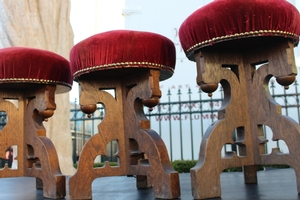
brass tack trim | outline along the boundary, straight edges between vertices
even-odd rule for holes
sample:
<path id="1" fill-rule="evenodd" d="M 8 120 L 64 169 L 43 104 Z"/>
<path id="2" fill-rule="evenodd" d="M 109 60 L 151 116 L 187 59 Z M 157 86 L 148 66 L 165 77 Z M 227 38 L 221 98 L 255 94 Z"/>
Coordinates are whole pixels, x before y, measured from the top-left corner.
<path id="1" fill-rule="evenodd" d="M 205 46 L 213 42 L 220 41 L 221 41 L 225 39 L 227 40 L 228 39 L 238 37 L 244 37 L 256 35 L 266 34 L 270 33 L 275 34 L 292 37 L 297 38 L 298 36 L 298 35 L 293 33 L 279 30 L 255 30 L 257 31 L 252 31 L 241 33 L 235 33 L 235 34 L 218 37 L 213 38 L 196 44 L 187 49 L 187 52 L 189 52 L 193 51 L 201 46 Z"/>
<path id="2" fill-rule="evenodd" d="M 3 78 L 5 79 L 0 79 L 0 84 L 7 83 L 30 83 L 47 84 L 55 84 L 64 85 L 70 87 L 72 87 L 72 85 L 64 82 L 51 80 L 42 79 L 26 78 Z"/>
<path id="3" fill-rule="evenodd" d="M 141 65 L 145 68 L 156 68 L 165 70 L 169 71 L 174 72 L 174 69 L 171 67 L 160 64 L 148 62 L 144 62 L 124 62 L 118 63 L 104 64 L 99 66 L 95 66 L 86 68 L 76 71 L 73 75 L 73 77 L 75 77 L 81 74 L 83 74 L 91 71 L 104 70 L 104 68 L 116 68 L 114 69 L 123 68 L 137 68 L 141 67 Z"/>

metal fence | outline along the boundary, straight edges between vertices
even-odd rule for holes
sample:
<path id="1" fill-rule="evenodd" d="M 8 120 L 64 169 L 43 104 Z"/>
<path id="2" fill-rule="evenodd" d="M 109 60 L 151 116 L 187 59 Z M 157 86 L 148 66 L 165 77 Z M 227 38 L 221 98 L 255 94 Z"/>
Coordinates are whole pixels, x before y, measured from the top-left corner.
<path id="1" fill-rule="evenodd" d="M 90 116 L 89 116 L 85 114 L 80 110 L 80 106 L 77 103 L 77 102 L 76 98 L 73 104 L 71 104 L 71 109 L 70 113 L 71 117 L 70 122 L 72 138 L 73 148 L 73 154 L 72 152 L 73 162 L 75 163 L 77 162 L 81 151 L 84 145 L 89 138 L 93 135 L 99 132 L 97 127 L 99 123 L 103 120 L 104 116 L 104 110 L 103 106 L 99 105 L 98 106 L 97 110 Z M 113 156 L 112 154 L 111 157 Z"/>
<path id="2" fill-rule="evenodd" d="M 218 110 L 221 106 L 223 98 L 223 90 L 219 86 L 219 90 L 214 93 L 212 97 L 209 97 L 199 89 L 193 91 L 189 88 L 185 89 L 180 89 L 176 91 L 169 89 L 164 100 L 155 107 L 151 112 L 145 109 L 145 113 L 151 123 L 151 128 L 157 132 L 161 136 L 165 143 L 171 160 L 197 160 L 201 141 L 203 135 L 208 126 L 214 121 L 218 119 Z M 83 144 L 94 134 L 98 132 L 97 125 L 102 121 L 105 116 L 105 111 L 102 105 L 99 105 L 97 111 L 89 118 L 81 112 L 76 102 L 71 110 L 71 122 L 74 150 L 73 156 L 75 162 L 75 157 L 79 155 Z M 269 85 L 269 90 L 276 102 L 282 106 L 282 114 L 289 116 L 299 123 L 300 119 L 298 86 L 297 81 L 286 90 L 272 79 Z M 266 137 L 269 141 L 266 147 L 266 153 L 271 152 L 271 148 L 278 147 L 284 152 L 288 152 L 288 148 L 284 141 L 272 142 L 272 132 L 270 128 L 266 126 L 264 128 Z M 113 144 L 107 145 L 107 155 L 106 160 L 115 160 L 113 153 L 117 151 L 112 148 Z M 235 149 L 234 145 L 228 146 L 224 145 L 224 152 L 229 148 Z"/>

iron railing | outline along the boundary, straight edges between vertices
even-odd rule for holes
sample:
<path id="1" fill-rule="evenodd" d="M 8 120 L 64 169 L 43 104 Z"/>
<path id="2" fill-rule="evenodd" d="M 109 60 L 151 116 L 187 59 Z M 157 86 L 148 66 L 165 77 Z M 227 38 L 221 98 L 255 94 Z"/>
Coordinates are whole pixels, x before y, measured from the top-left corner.
<path id="1" fill-rule="evenodd" d="M 221 106 L 223 98 L 223 90 L 219 86 L 219 90 L 214 93 L 212 97 L 209 97 L 199 89 L 193 91 L 189 88 L 185 90 L 181 89 L 177 90 L 174 95 L 174 90 L 168 90 L 166 95 L 168 100 L 160 103 L 150 112 L 145 108 L 145 113 L 151 123 L 151 128 L 157 132 L 165 142 L 171 160 L 193 160 L 198 159 L 201 139 L 207 128 L 212 122 L 218 119 L 218 110 Z M 82 146 L 89 137 L 98 132 L 97 125 L 103 120 L 105 113 L 103 106 L 99 104 L 97 111 L 89 118 L 81 112 L 76 102 L 71 110 L 71 123 L 73 140 L 74 158 L 80 153 Z M 282 106 L 282 114 L 289 116 L 299 123 L 300 119 L 299 100 L 299 91 L 297 81 L 291 85 L 289 90 L 285 90 L 282 86 L 278 85 L 273 78 L 269 85 L 269 90 L 276 102 Z M 284 141 L 272 141 L 272 131 L 268 126 L 264 127 L 266 137 L 269 141 L 266 147 L 266 153 L 271 152 L 271 148 L 278 147 L 284 152 L 288 152 L 288 148 Z M 114 155 L 112 151 L 117 151 L 107 147 L 108 160 L 113 160 Z M 235 146 L 228 146 L 224 145 L 224 151 L 228 148 L 235 149 Z"/>

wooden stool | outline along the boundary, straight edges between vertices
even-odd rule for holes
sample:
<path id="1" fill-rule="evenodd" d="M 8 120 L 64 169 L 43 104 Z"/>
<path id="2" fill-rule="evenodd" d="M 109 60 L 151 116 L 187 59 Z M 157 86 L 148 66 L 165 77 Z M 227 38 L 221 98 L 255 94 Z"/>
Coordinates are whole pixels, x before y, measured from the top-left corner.
<path id="1" fill-rule="evenodd" d="M 80 101 L 81 109 L 84 113 L 91 114 L 96 110 L 96 104 L 100 101 L 105 107 L 105 118 L 98 126 L 98 133 L 88 140 L 82 150 L 79 160 L 77 173 L 70 178 L 70 199 L 92 199 L 91 185 L 93 180 L 99 177 L 126 175 L 136 175 L 137 181 L 137 188 L 146 188 L 154 186 L 154 194 L 156 198 L 163 198 L 172 199 L 180 196 L 179 176 L 171 166 L 167 150 L 164 143 L 158 134 L 150 128 L 150 122 L 146 117 L 143 110 L 144 105 L 151 108 L 157 105 L 161 96 L 161 92 L 159 88 L 159 80 L 164 80 L 172 76 L 175 65 L 175 45 L 168 39 L 155 33 L 121 30 L 111 31 L 95 35 L 75 45 L 71 51 L 70 56 L 71 69 L 74 77 L 80 85 Z M 118 146 L 117 156 L 120 165 L 112 168 L 108 163 L 102 168 L 93 168 L 94 160 L 98 155 L 106 155 L 106 145 L 113 140 L 117 140 Z M 116 92 L 114 97 L 104 90 L 112 89 Z"/>
<path id="2" fill-rule="evenodd" d="M 0 132 L 0 154 L 3 159 L 5 156 L 5 151 L 8 147 L 15 146 L 18 152 L 14 151 L 13 167 L 9 169 L 7 164 L 0 172 L 0 177 L 18 177 L 22 176 L 37 177 L 37 188 L 43 188 L 43 195 L 47 198 L 64 198 L 66 193 L 65 188 L 65 177 L 61 173 L 59 165 L 58 158 L 55 148 L 50 139 L 46 137 L 46 131 L 42 123 L 52 116 L 56 107 L 54 99 L 55 97 L 55 91 L 59 93 L 70 91 L 72 84 L 72 78 L 68 61 L 60 56 L 48 51 L 38 49 L 19 47 L 8 47 L 0 50 L 0 110 L 6 112 L 8 122 Z"/>
<path id="3" fill-rule="evenodd" d="M 220 179 L 220 173 L 227 168 L 243 166 L 245 183 L 257 183 L 256 165 L 285 164 L 295 168 L 298 192 L 300 192 L 300 153 L 299 149 L 300 135 L 300 126 L 290 118 L 281 115 L 281 106 L 277 104 L 270 94 L 268 87 L 268 83 L 273 75 L 279 84 L 287 87 L 295 81 L 296 69 L 293 50 L 294 46 L 298 44 L 300 31 L 300 19 L 298 10 L 285 0 L 270 0 L 266 1 L 256 0 L 249 1 L 241 0 L 216 0 L 191 14 L 183 23 L 180 28 L 179 34 L 182 46 L 188 58 L 197 62 L 197 82 L 204 92 L 211 93 L 215 91 L 220 83 L 224 90 L 224 100 L 218 114 L 218 120 L 210 125 L 205 133 L 201 143 L 199 158 L 197 165 L 191 169 L 192 188 L 193 198 L 198 199 L 211 198 L 221 196 Z M 266 138 L 263 131 L 263 125 L 269 126 L 273 133 L 273 141 L 284 140 L 289 148 L 289 153 L 285 154 L 274 148 L 271 154 L 266 154 L 265 149 Z M 225 157 L 221 156 L 222 147 L 227 144 L 234 144 L 238 146 L 238 152 L 226 152 Z"/>

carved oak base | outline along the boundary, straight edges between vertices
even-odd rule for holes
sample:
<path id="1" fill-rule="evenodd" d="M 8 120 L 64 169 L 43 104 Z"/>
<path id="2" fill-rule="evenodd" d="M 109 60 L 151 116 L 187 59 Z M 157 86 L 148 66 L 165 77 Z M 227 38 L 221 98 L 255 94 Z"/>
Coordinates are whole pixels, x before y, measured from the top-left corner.
<path id="1" fill-rule="evenodd" d="M 56 107 L 54 100 L 56 86 L 48 85 L 44 86 L 41 85 L 37 87 L 28 89 L 26 87 L 21 90 L 13 89 L 0 89 L 0 109 L 6 113 L 8 122 L 0 132 L 0 155 L 4 159 L 6 147 L 16 146 L 17 152 L 14 152 L 14 162 L 16 167 L 10 168 L 6 164 L 0 172 L 0 177 L 18 177 L 25 176 L 37 178 L 37 189 L 43 189 L 43 197 L 56 199 L 59 198 L 64 198 L 66 194 L 65 187 L 65 176 L 62 175 L 59 166 L 58 157 L 54 146 L 50 139 L 46 137 L 46 131 L 43 125 L 43 121 L 52 116 Z"/>
<path id="2" fill-rule="evenodd" d="M 137 75 L 133 73 L 130 77 L 114 79 L 103 77 L 97 79 L 79 80 L 81 91 L 80 102 L 82 106 L 82 110 L 87 113 L 92 113 L 96 109 L 93 105 L 99 102 L 103 104 L 105 109 L 105 118 L 98 126 L 98 133 L 91 137 L 84 146 L 80 155 L 77 172 L 74 176 L 70 177 L 70 195 L 71 199 L 92 199 L 92 183 L 96 178 L 108 176 L 136 175 L 137 183 L 137 188 L 147 188 L 153 185 L 154 189 L 154 194 L 156 198 L 174 199 L 180 196 L 179 178 L 178 173 L 174 171 L 170 164 L 167 150 L 164 143 L 158 134 L 154 131 L 150 129 L 150 122 L 144 114 L 143 105 L 149 98 L 160 96 L 160 91 L 158 87 L 159 70 L 145 70 Z M 98 155 L 106 155 L 106 145 L 115 139 L 118 144 L 118 151 L 116 155 L 119 161 L 119 166 L 112 167 L 107 163 L 103 168 L 93 168 L 94 160 Z M 115 93 L 115 97 L 105 91 L 107 89 L 114 89 Z"/>
<path id="3" fill-rule="evenodd" d="M 293 44 L 285 40 L 258 48 L 238 51 L 231 51 L 226 49 L 213 51 L 200 51 L 195 56 L 198 72 L 197 82 L 205 89 L 205 85 L 213 85 L 220 82 L 224 90 L 225 97 L 221 108 L 219 112 L 219 120 L 210 125 L 205 134 L 201 143 L 199 159 L 197 165 L 191 169 L 192 188 L 193 198 L 198 199 L 221 197 L 220 174 L 226 168 L 243 166 L 244 171 L 245 183 L 257 183 L 257 178 L 255 165 L 261 165 L 284 164 L 293 167 L 296 173 L 296 177 L 298 193 L 300 192 L 300 167 L 299 163 L 300 155 L 298 148 L 300 140 L 300 125 L 288 117 L 281 115 L 281 106 L 277 104 L 271 96 L 268 89 L 268 83 L 273 75 L 276 77 L 278 83 L 287 87 L 295 80 L 296 70 L 293 51 Z M 265 144 L 267 141 L 263 132 L 263 125 L 269 126 L 273 133 L 273 141 L 281 140 L 285 141 L 289 149 L 289 153 L 285 154 L 274 148 L 271 154 L 265 154 Z M 226 152 L 225 158 L 221 156 L 222 147 L 226 144 L 234 144 L 238 145 L 238 153 L 234 152 Z M 234 141 L 232 136 L 234 131 L 236 131 L 236 138 Z M 214 92 L 210 88 L 205 92 Z"/>

